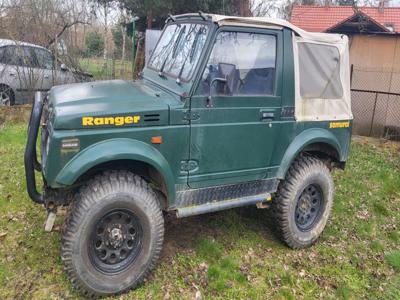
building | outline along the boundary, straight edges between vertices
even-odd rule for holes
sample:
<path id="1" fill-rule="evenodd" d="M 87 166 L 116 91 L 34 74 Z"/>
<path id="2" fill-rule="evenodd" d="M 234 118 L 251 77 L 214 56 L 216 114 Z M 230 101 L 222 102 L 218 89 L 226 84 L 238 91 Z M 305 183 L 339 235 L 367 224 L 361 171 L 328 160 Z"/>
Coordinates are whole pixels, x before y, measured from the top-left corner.
<path id="1" fill-rule="evenodd" d="M 307 31 L 341 33 L 349 36 L 350 63 L 352 67 L 352 102 L 354 117 L 354 132 L 365 135 L 382 136 L 389 136 L 393 135 L 400 139 L 400 7 L 386 7 L 385 2 L 381 1 L 378 7 L 364 7 L 356 8 L 349 6 L 295 6 L 292 11 L 291 22 L 295 25 Z"/>

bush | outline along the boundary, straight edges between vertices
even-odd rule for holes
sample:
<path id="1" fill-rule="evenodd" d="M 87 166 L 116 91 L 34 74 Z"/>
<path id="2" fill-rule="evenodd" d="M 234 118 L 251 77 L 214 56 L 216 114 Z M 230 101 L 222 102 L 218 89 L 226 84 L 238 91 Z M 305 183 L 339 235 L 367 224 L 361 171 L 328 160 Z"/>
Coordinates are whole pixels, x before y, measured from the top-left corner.
<path id="1" fill-rule="evenodd" d="M 86 36 L 85 40 L 86 52 L 86 56 L 98 56 L 103 52 L 104 46 L 104 40 L 102 36 L 99 33 L 95 32 L 89 32 Z"/>

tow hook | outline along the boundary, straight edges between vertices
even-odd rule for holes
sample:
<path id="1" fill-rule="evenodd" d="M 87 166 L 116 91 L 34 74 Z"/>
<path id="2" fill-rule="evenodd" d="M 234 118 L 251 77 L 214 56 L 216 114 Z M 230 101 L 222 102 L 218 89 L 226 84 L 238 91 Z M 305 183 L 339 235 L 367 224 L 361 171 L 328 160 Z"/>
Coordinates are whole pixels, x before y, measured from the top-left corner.
<path id="1" fill-rule="evenodd" d="M 45 224 L 45 228 L 44 228 L 46 232 L 51 232 L 53 228 L 55 222 L 57 210 L 57 205 L 56 207 L 53 203 L 49 203 L 48 207 L 47 208 L 48 214 L 47 219 Z"/>
<path id="2" fill-rule="evenodd" d="M 51 232 L 54 225 L 54 224 L 56 217 L 56 213 L 52 211 L 51 210 L 48 214 L 47 219 L 45 225 L 45 231 L 47 232 Z"/>
<path id="3" fill-rule="evenodd" d="M 270 207 L 270 203 L 272 200 L 272 196 L 270 195 L 268 195 L 266 199 L 266 201 L 261 201 L 256 203 L 256 207 L 259 209 L 268 209 Z"/>

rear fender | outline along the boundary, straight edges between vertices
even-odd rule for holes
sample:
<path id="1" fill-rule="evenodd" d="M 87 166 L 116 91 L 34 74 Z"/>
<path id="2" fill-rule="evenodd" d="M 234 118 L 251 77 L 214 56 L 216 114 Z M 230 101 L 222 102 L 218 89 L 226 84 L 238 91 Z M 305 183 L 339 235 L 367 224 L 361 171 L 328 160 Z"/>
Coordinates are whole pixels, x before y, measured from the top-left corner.
<path id="1" fill-rule="evenodd" d="M 341 161 L 344 155 L 342 149 L 338 140 L 330 131 L 324 129 L 318 128 L 312 128 L 304 131 L 297 136 L 292 142 L 287 149 L 283 157 L 280 167 L 278 171 L 277 177 L 281 179 L 285 177 L 286 173 L 294 160 L 301 152 L 306 146 L 316 143 L 324 143 L 328 144 L 334 148 L 338 153 Z"/>
<path id="2" fill-rule="evenodd" d="M 150 145 L 140 141 L 126 138 L 117 138 L 96 143 L 86 148 L 70 160 L 63 168 L 57 176 L 55 180 L 59 184 L 68 186 L 73 184 L 78 178 L 94 167 L 103 163 L 110 162 L 116 160 L 132 160 L 146 163 L 154 167 L 162 175 L 166 185 L 169 201 L 173 201 L 175 195 L 173 174 L 167 161 L 159 151 Z"/>

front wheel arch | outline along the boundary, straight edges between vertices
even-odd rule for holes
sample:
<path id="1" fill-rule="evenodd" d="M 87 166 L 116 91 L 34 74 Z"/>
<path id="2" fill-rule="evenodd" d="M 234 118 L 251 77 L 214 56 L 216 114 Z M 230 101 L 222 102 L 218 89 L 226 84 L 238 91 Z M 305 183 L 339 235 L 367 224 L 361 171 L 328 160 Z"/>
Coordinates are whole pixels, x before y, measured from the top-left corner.
<path id="1" fill-rule="evenodd" d="M 56 183 L 65 186 L 70 186 L 77 183 L 80 177 L 92 169 L 105 164 L 111 164 L 116 161 L 125 161 L 138 162 L 152 166 L 159 173 L 165 184 L 166 195 L 169 202 L 173 202 L 175 197 L 174 178 L 169 163 L 159 151 L 153 147 L 141 141 L 125 138 L 118 138 L 104 141 L 94 144 L 83 150 L 79 153 L 67 163 L 55 178 Z"/>

